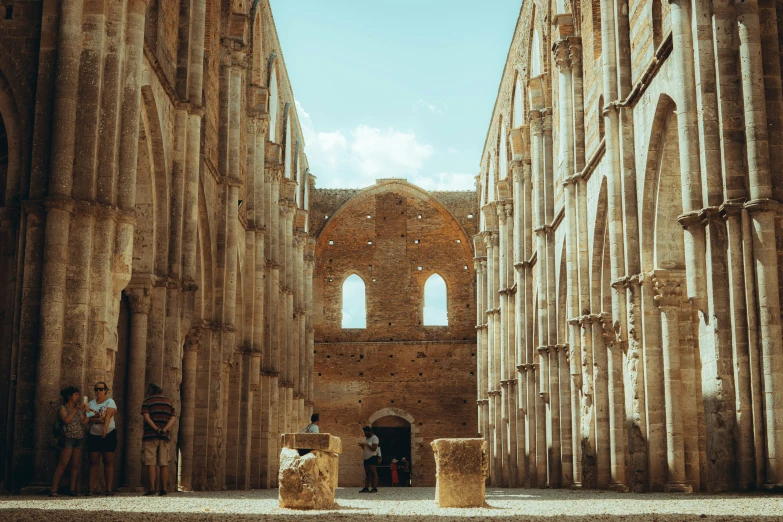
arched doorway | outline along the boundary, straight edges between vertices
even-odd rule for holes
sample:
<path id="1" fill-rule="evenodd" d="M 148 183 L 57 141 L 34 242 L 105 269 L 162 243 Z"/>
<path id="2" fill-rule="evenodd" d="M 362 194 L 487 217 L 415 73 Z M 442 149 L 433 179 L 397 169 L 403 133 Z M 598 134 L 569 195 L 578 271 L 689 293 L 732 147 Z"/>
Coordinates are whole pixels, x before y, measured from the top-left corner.
<path id="1" fill-rule="evenodd" d="M 411 463 L 411 423 L 401 417 L 395 416 L 385 416 L 377 420 L 372 424 L 373 432 L 379 439 L 383 458 L 381 464 L 378 468 L 379 486 L 388 487 L 392 486 L 390 466 L 393 458 L 401 462 L 403 457 Z M 400 486 L 410 486 L 410 472 L 399 472 Z"/>

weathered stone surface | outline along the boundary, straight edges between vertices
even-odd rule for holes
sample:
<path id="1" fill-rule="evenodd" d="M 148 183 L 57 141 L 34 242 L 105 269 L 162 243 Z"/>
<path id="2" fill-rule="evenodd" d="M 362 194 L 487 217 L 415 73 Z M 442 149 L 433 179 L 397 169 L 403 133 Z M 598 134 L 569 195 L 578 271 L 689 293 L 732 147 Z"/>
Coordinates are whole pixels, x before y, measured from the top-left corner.
<path id="1" fill-rule="evenodd" d="M 342 453 L 342 443 L 340 438 L 333 436 L 328 433 L 305 433 L 289 433 L 281 435 L 282 447 L 292 449 L 305 449 L 318 450 L 331 453 L 338 454 Z"/>
<path id="2" fill-rule="evenodd" d="M 301 457 L 296 449 L 285 447 L 281 451 L 280 457 L 279 486 L 279 505 L 286 508 L 301 509 L 328 509 L 334 505 L 334 497 L 338 482 L 338 467 L 339 459 L 336 454 L 324 451 L 314 450 Z"/>
<path id="3" fill-rule="evenodd" d="M 485 439 L 437 439 L 431 443 L 434 452 L 436 465 L 436 501 L 440 507 L 485 507 L 485 485 L 488 472 L 488 459 L 486 453 L 487 444 Z"/>

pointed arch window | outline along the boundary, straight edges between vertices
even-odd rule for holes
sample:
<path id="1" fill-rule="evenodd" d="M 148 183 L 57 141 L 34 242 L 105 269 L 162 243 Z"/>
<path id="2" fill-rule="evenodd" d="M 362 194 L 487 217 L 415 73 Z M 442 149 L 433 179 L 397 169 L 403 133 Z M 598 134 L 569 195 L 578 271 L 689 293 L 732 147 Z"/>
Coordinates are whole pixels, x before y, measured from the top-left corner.
<path id="1" fill-rule="evenodd" d="M 448 326 L 448 310 L 447 287 L 444 279 L 438 274 L 432 274 L 425 283 L 424 288 L 424 308 L 423 312 L 424 326 Z"/>
<path id="2" fill-rule="evenodd" d="M 286 127 L 285 128 L 285 152 L 284 157 L 285 179 L 292 179 L 292 152 L 291 133 L 291 108 L 288 107 L 285 114 Z"/>
<path id="3" fill-rule="evenodd" d="M 272 69 L 270 77 L 269 94 L 269 113 L 270 117 L 269 130 L 269 141 L 276 143 L 277 141 L 276 131 L 277 127 L 278 100 L 277 67 L 276 62 L 272 62 Z"/>
<path id="4" fill-rule="evenodd" d="M 495 201 L 495 172 L 494 163 L 492 157 L 490 157 L 489 162 L 488 192 L 487 198 L 487 202 L 491 202 Z"/>
<path id="5" fill-rule="evenodd" d="M 501 129 L 499 149 L 499 158 L 498 162 L 499 166 L 498 177 L 501 181 L 507 178 L 507 155 L 506 134 L 506 130 L 505 121 L 503 121 L 501 125 Z"/>
<path id="6" fill-rule="evenodd" d="M 519 78 L 517 78 L 515 83 L 514 98 L 513 127 L 516 128 L 522 126 L 524 118 L 523 117 L 523 99 L 522 90 Z"/>
<path id="7" fill-rule="evenodd" d="M 533 33 L 533 37 L 531 54 L 531 58 L 530 77 L 533 78 L 539 76 L 541 73 L 541 52 L 540 37 L 537 28 L 535 28 Z"/>
<path id="8" fill-rule="evenodd" d="M 343 282 L 342 289 L 342 329 L 362 329 L 366 328 L 366 297 L 365 284 L 361 277 L 356 274 L 352 274 Z"/>
<path id="9" fill-rule="evenodd" d="M 302 208 L 301 172 L 301 157 L 297 153 L 296 170 L 296 204 L 298 208 Z"/>

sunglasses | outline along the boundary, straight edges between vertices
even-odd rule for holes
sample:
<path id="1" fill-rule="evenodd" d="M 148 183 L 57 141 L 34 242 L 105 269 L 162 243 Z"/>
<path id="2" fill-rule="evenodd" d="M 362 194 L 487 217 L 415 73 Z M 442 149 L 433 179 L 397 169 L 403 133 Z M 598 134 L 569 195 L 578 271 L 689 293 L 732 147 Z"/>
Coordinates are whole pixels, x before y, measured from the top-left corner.
<path id="1" fill-rule="evenodd" d="M 106 388 L 96 388 L 98 387 L 94 388 L 94 391 L 98 392 L 101 391 L 105 391 L 108 389 Z"/>

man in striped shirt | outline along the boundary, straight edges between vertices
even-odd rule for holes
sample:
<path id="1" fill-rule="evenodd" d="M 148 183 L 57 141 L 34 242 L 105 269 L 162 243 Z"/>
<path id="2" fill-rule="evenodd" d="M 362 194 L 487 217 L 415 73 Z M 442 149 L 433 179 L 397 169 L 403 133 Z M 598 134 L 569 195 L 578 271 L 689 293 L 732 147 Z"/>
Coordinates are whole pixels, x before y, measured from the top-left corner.
<path id="1" fill-rule="evenodd" d="M 148 496 L 155 494 L 156 478 L 156 466 L 160 468 L 160 488 L 159 495 L 167 495 L 168 467 L 168 449 L 170 437 L 170 430 L 176 420 L 174 407 L 170 400 L 163 396 L 161 387 L 151 382 L 148 387 L 148 397 L 143 401 L 141 412 L 144 422 L 143 445 L 143 461 L 148 469 L 150 489 L 143 495 Z"/>

